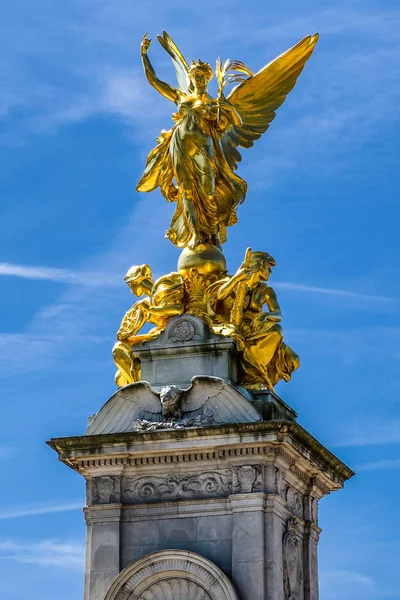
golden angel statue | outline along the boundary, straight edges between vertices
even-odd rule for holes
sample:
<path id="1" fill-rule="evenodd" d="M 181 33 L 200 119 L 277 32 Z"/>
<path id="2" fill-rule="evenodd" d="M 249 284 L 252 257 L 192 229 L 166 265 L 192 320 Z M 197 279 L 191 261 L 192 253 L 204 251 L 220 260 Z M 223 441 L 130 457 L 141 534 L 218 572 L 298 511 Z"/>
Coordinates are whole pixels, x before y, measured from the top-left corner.
<path id="1" fill-rule="evenodd" d="M 149 154 L 144 173 L 136 190 L 150 192 L 159 187 L 166 200 L 178 203 L 170 228 L 165 234 L 176 246 L 194 248 L 199 245 L 206 243 L 218 246 L 226 241 L 226 228 L 237 222 L 236 208 L 244 201 L 247 189 L 247 183 L 235 173 L 238 162 L 242 159 L 237 146 L 249 148 L 268 128 L 276 112 L 292 89 L 314 49 L 319 35 L 308 36 L 255 74 L 240 61 L 226 61 L 224 66 L 218 58 L 216 73 L 218 84 L 218 97 L 214 98 L 208 94 L 207 87 L 213 73 L 211 66 L 200 60 L 189 65 L 166 31 L 158 40 L 171 57 L 177 71 L 178 88 L 159 80 L 147 55 L 151 40 L 144 34 L 141 46 L 142 61 L 148 81 L 159 93 L 176 104 L 178 110 L 173 114 L 174 126 L 168 131 L 162 131 L 158 140 L 158 145 Z M 223 95 L 226 84 L 239 83 L 227 96 Z"/>

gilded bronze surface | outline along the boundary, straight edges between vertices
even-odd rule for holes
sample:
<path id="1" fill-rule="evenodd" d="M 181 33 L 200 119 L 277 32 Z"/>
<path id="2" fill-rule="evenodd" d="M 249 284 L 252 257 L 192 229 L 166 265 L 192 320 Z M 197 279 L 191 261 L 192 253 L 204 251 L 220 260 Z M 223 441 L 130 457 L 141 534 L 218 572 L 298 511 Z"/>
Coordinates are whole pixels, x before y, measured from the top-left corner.
<path id="1" fill-rule="evenodd" d="M 218 96 L 214 98 L 208 94 L 207 85 L 213 74 L 211 66 L 199 60 L 190 65 L 165 31 L 158 39 L 173 61 L 178 76 L 178 86 L 171 86 L 158 78 L 147 55 L 151 40 L 144 34 L 141 46 L 142 61 L 148 81 L 159 93 L 176 104 L 178 110 L 173 114 L 174 126 L 160 134 L 157 147 L 149 153 L 144 173 L 137 187 L 138 191 L 152 191 L 159 187 L 166 200 L 176 203 L 176 209 L 166 237 L 182 250 L 178 263 L 178 271 L 165 275 L 154 281 L 149 265 L 134 266 L 128 272 L 125 279 L 133 294 L 143 298 L 134 304 L 123 318 L 113 350 L 114 359 L 117 366 L 116 383 L 120 386 L 140 379 L 140 362 L 134 355 L 134 347 L 157 338 L 173 316 L 187 313 L 198 316 L 218 335 L 231 337 L 235 340 L 240 358 L 241 374 L 239 383 L 249 389 L 273 388 L 279 380 L 289 380 L 293 371 L 299 367 L 299 357 L 283 340 L 280 309 L 276 294 L 267 283 L 276 260 L 265 252 L 247 250 L 242 264 L 235 274 L 228 275 L 221 244 L 226 241 L 226 228 L 237 222 L 236 209 L 245 197 L 248 184 L 234 172 L 241 157 L 237 147 L 249 148 L 268 128 L 314 50 L 319 35 L 308 36 L 255 74 L 241 62 L 228 60 L 224 64 L 218 59 L 215 73 L 218 85 Z M 146 333 L 140 333 L 146 322 L 155 326 Z M 239 84 L 225 97 L 226 85 Z"/>
<path id="2" fill-rule="evenodd" d="M 143 299 L 135 303 L 127 312 L 123 318 L 117 334 L 117 342 L 112 349 L 113 357 L 118 369 L 114 379 L 119 387 L 140 380 L 140 364 L 131 347 L 156 338 L 165 328 L 171 317 L 184 313 L 183 298 L 184 294 L 183 279 L 179 273 L 172 273 L 162 276 L 154 283 L 149 265 L 131 266 L 124 279 L 134 295 L 139 297 L 146 295 Z M 138 333 L 147 322 L 156 325 L 148 332 L 142 334 Z"/>
<path id="3" fill-rule="evenodd" d="M 266 252 L 252 252 L 248 249 L 245 260 L 236 273 L 221 280 L 213 286 L 208 302 L 209 312 L 213 323 L 211 327 L 214 332 L 234 338 L 241 353 L 242 374 L 240 383 L 248 389 L 258 389 L 266 387 L 272 390 L 279 380 L 289 381 L 294 370 L 298 368 L 300 361 L 296 353 L 283 342 L 283 334 L 281 326 L 281 312 L 275 291 L 267 283 L 276 260 Z"/>
<path id="4" fill-rule="evenodd" d="M 312 52 L 319 36 L 308 36 L 255 74 L 240 61 L 217 61 L 216 76 L 219 86 L 217 99 L 208 94 L 208 84 L 213 74 L 211 66 L 200 60 L 189 65 L 168 34 L 164 32 L 158 39 L 173 61 L 178 75 L 178 88 L 158 79 L 148 56 L 148 51 L 151 41 L 144 34 L 141 46 L 141 53 L 144 70 L 149 83 L 161 94 L 177 106 L 177 111 L 173 114 L 174 126 L 168 131 L 162 131 L 158 139 L 158 145 L 149 154 L 144 173 L 137 187 L 137 191 L 150 192 L 159 187 L 166 200 L 178 203 L 170 227 L 165 236 L 176 246 L 193 248 L 207 242 L 217 246 L 226 241 L 226 228 L 237 222 L 236 208 L 246 199 L 247 183 L 234 172 L 241 159 L 238 146 L 249 148 L 268 128 L 278 109 L 294 86 Z M 228 96 L 224 95 L 226 84 L 239 83 Z"/>
<path id="5" fill-rule="evenodd" d="M 157 338 L 173 316 L 181 314 L 193 314 L 202 319 L 214 333 L 234 339 L 240 354 L 241 372 L 240 384 L 250 389 L 273 388 L 280 379 L 289 380 L 293 371 L 299 366 L 299 358 L 292 349 L 283 342 L 280 307 L 275 292 L 267 283 L 275 260 L 266 252 L 253 252 L 248 248 L 244 262 L 234 275 L 228 276 L 224 268 L 211 272 L 201 273 L 196 268 L 166 275 L 153 282 L 150 267 L 146 265 L 132 267 L 125 278 L 132 292 L 136 295 L 148 294 L 143 299 L 135 303 L 124 317 L 117 335 L 118 340 L 113 349 L 114 360 L 117 366 L 116 383 L 120 386 L 140 380 L 140 364 L 134 353 L 134 346 Z M 140 330 L 146 322 L 157 325 L 148 332 L 140 335 Z"/>

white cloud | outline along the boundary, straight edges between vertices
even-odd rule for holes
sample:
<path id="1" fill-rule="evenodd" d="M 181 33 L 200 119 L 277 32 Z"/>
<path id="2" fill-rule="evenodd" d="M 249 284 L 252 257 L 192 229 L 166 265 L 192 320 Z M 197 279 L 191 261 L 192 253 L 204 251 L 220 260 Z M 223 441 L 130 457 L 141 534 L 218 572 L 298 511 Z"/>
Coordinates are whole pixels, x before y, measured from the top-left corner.
<path id="1" fill-rule="evenodd" d="M 185 6 L 171 0 L 167 2 L 152 1 L 152 55 L 162 75 L 164 69 L 173 82 L 174 76 L 171 64 L 156 42 L 154 33 L 173 25 L 171 31 L 189 60 L 202 51 L 210 61 L 225 49 L 249 55 L 255 69 L 301 35 L 320 30 L 321 40 L 306 87 L 296 92 L 297 102 L 302 106 L 304 118 L 297 124 L 292 120 L 288 134 L 302 137 L 302 149 L 323 140 L 325 148 L 327 132 L 336 132 L 346 135 L 349 126 L 356 127 L 360 137 L 378 120 L 388 117 L 388 103 L 396 109 L 398 97 L 395 69 L 400 52 L 398 40 L 395 35 L 395 23 L 400 21 L 400 11 L 390 11 L 340 3 L 333 9 L 295 16 L 284 9 L 277 11 L 274 24 L 266 27 L 261 6 L 259 19 L 255 21 L 255 11 L 247 11 L 237 2 L 231 2 L 235 11 L 226 10 L 225 3 L 207 0 L 198 7 L 192 4 Z M 56 8 L 47 0 L 39 0 L 25 8 L 23 15 L 12 10 L 8 12 L 0 47 L 3 59 L 0 68 L 5 91 L 0 96 L 0 117 L 18 109 L 21 128 L 13 133 L 20 136 L 27 132 L 48 132 L 66 124 L 81 121 L 93 115 L 112 114 L 134 123 L 137 130 L 154 120 L 159 110 L 166 116 L 168 110 L 150 89 L 140 67 L 138 52 L 141 35 L 149 26 L 149 11 L 133 10 L 130 0 L 122 0 L 116 5 L 105 0 L 93 0 L 90 5 L 71 0 Z M 172 8 L 179 5 L 182 22 L 196 22 L 198 35 L 188 28 L 177 24 Z M 207 7 L 215 12 L 219 4 L 222 16 L 217 26 L 208 17 Z M 357 45 L 351 44 L 351 33 L 362 36 Z M 336 43 L 333 61 L 326 44 Z M 10 132 L 5 132 L 5 142 L 10 144 Z M 260 56 L 260 40 L 266 48 Z M 287 156 L 281 158 L 286 165 L 291 162 Z M 238 21 L 241 33 L 238 39 Z M 47 67 L 38 69 L 38 63 Z"/>
<path id="2" fill-rule="evenodd" d="M 91 285 L 95 285 L 104 282 L 104 274 L 100 280 L 100 276 L 92 273 L 76 272 L 67 269 L 42 266 L 36 266 L 18 265 L 6 263 L 0 263 L 0 276 L 11 276 L 20 277 L 25 279 L 46 280 L 57 282 Z M 111 280 L 107 278 L 108 285 L 112 284 Z"/>
<path id="3" fill-rule="evenodd" d="M 390 459 L 375 461 L 367 463 L 362 463 L 355 466 L 355 472 L 364 471 L 369 471 L 395 469 L 400 469 L 400 458 L 398 459 Z"/>
<path id="4" fill-rule="evenodd" d="M 83 543 L 73 541 L 64 543 L 49 539 L 34 542 L 28 541 L 21 541 L 10 539 L 0 539 L 0 559 L 6 560 L 6 559 L 21 563 L 27 563 L 48 566 L 50 565 L 68 569 L 83 569 L 84 561 L 85 547 Z"/>
<path id="5" fill-rule="evenodd" d="M 5 509 L 0 507 L 0 520 L 5 520 L 33 516 L 49 514 L 70 511 L 81 510 L 83 506 L 83 502 L 60 503 L 55 505 L 23 507 L 13 507 L 13 509 Z"/>
<path id="6" fill-rule="evenodd" d="M 374 584 L 373 580 L 368 576 L 362 573 L 357 572 L 353 571 L 341 570 L 331 570 L 331 571 L 320 572 L 320 577 L 321 585 L 325 586 L 334 584 L 335 586 L 350 585 L 360 585 L 367 588 L 372 588 Z"/>
<path id="7" fill-rule="evenodd" d="M 357 300 L 364 300 L 370 302 L 380 302 L 395 303 L 400 301 L 398 299 L 385 296 L 372 295 L 348 290 L 333 288 L 327 288 L 315 286 L 311 286 L 304 284 L 289 282 L 274 282 L 274 286 L 278 289 L 286 289 L 292 291 L 321 294 L 329 296 L 340 297 Z"/>
<path id="8" fill-rule="evenodd" d="M 340 434 L 337 434 L 336 440 L 332 440 L 331 445 L 335 447 L 359 447 L 366 446 L 395 445 L 400 444 L 400 420 L 395 418 L 386 420 L 376 415 L 375 417 L 359 419 L 357 423 L 345 423 L 342 428 Z"/>
<path id="9" fill-rule="evenodd" d="M 18 265 L 6 263 L 0 263 L 0 276 L 13 276 L 28 279 L 44 280 L 72 284 L 77 284 L 85 286 L 101 285 L 107 287 L 121 284 L 116 275 L 106 273 L 102 273 L 79 271 L 74 271 L 66 269 L 43 266 L 36 266 Z M 275 288 L 299 292 L 337 297 L 374 302 L 396 303 L 400 300 L 391 297 L 367 294 L 354 291 L 335 288 L 328 288 L 292 282 L 278 282 L 273 283 Z"/>

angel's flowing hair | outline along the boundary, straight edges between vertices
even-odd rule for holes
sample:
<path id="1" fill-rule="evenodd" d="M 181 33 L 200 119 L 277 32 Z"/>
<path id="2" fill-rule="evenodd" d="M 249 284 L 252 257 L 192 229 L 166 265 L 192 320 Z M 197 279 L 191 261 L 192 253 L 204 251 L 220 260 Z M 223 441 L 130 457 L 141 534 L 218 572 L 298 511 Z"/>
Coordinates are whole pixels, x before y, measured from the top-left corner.
<path id="1" fill-rule="evenodd" d="M 213 70 L 209 63 L 204 62 L 199 59 L 196 63 L 194 60 L 190 66 L 189 65 L 188 72 L 190 78 L 195 72 L 201 72 L 206 77 L 208 81 L 212 79 L 213 74 Z"/>

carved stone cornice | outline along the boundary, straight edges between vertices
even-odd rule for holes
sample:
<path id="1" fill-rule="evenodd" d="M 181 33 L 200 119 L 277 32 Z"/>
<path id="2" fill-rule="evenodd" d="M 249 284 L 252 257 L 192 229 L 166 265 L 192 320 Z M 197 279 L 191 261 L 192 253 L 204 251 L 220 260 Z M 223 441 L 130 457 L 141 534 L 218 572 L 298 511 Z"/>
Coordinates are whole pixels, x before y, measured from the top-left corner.
<path id="1" fill-rule="evenodd" d="M 58 438 L 47 443 L 58 452 L 61 461 L 88 478 L 104 475 L 133 474 L 146 467 L 146 474 L 151 472 L 175 470 L 173 465 L 180 464 L 179 470 L 204 470 L 215 469 L 218 464 L 222 469 L 247 464 L 280 464 L 290 474 L 303 484 L 304 490 L 312 490 L 317 499 L 343 486 L 344 482 L 352 476 L 353 472 L 299 425 L 294 422 L 264 421 L 257 423 L 233 424 L 191 429 L 158 431 Z"/>

